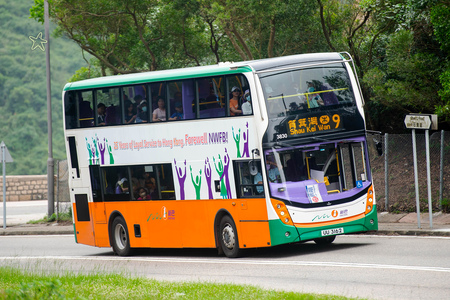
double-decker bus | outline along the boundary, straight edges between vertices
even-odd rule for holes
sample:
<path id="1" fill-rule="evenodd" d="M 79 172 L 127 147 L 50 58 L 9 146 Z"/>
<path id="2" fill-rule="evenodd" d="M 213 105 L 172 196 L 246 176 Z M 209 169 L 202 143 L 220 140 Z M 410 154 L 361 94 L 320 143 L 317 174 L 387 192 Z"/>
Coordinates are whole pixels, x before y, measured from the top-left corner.
<path id="1" fill-rule="evenodd" d="M 102 77 L 67 84 L 63 91 L 65 136 L 70 178 L 69 182 L 76 242 L 99 247 L 111 247 L 117 255 L 129 256 L 134 248 L 216 248 L 228 257 L 238 257 L 243 249 L 273 246 L 312 240 L 324 244 L 333 242 L 336 235 L 378 230 L 375 198 L 369 162 L 362 98 L 351 57 L 346 53 L 320 53 L 299 55 L 209 66 Z"/>

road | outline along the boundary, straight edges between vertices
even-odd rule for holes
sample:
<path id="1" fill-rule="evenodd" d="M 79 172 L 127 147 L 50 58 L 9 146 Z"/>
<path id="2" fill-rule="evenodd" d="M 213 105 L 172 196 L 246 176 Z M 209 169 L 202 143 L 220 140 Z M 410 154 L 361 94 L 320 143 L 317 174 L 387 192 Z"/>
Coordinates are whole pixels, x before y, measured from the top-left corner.
<path id="1" fill-rule="evenodd" d="M 42 218 L 47 215 L 48 211 L 48 200 L 35 200 L 33 201 L 22 201 L 6 202 L 6 225 L 9 226 L 20 224 L 24 224 L 31 220 L 38 220 Z M 0 206 L 0 226 L 3 226 L 3 201 Z"/>
<path id="2" fill-rule="evenodd" d="M 450 238 L 440 237 L 399 237 L 359 235 L 355 236 L 339 236 L 332 245 L 319 246 L 311 242 L 300 244 L 269 248 L 248 250 L 243 258 L 233 259 L 218 257 L 215 250 L 209 249 L 147 249 L 138 251 L 135 256 L 125 258 L 114 256 L 109 248 L 97 248 L 75 244 L 73 236 L 0 236 L 0 264 L 18 267 L 33 271 L 63 272 L 68 271 L 85 272 L 118 272 L 164 280 L 226 282 L 231 283 L 257 285 L 264 288 L 303 292 L 322 293 L 376 299 L 446 299 L 450 293 L 450 249 Z"/>

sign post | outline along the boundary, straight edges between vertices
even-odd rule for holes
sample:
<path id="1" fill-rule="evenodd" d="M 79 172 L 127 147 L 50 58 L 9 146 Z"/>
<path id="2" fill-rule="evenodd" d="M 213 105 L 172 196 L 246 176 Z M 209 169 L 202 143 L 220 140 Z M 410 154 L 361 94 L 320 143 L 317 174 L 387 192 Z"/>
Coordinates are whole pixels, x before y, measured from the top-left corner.
<path id="1" fill-rule="evenodd" d="M 13 162 L 13 160 L 4 142 L 2 141 L 0 145 L 1 151 L 1 158 L 0 158 L 2 162 L 3 180 L 2 184 L 3 188 L 3 229 L 6 229 L 6 168 L 5 163 L 8 162 Z"/>
<path id="2" fill-rule="evenodd" d="M 413 149 L 414 169 L 415 188 L 416 200 L 416 209 L 418 222 L 418 226 L 419 230 L 421 228 L 420 211 L 419 192 L 418 175 L 417 159 L 416 146 L 416 138 L 415 129 L 412 129 L 412 137 Z"/>
<path id="3" fill-rule="evenodd" d="M 414 158 L 415 192 L 416 190 L 416 207 L 418 222 L 418 228 L 421 228 L 420 217 L 419 189 L 418 180 L 416 144 L 415 129 L 425 129 L 426 149 L 427 177 L 428 204 L 429 210 L 429 214 L 430 228 L 433 228 L 432 219 L 432 207 L 431 186 L 430 163 L 429 136 L 429 129 L 437 130 L 437 115 L 414 114 L 410 114 L 405 116 L 404 123 L 407 129 L 412 129 L 413 154 Z"/>

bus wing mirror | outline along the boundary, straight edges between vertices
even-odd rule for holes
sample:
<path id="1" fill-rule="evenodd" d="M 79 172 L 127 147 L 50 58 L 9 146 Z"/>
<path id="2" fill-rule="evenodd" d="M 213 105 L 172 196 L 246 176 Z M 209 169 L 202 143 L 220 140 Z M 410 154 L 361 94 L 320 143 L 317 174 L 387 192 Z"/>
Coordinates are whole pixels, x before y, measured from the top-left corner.
<path id="1" fill-rule="evenodd" d="M 257 149 L 252 149 L 252 159 L 249 163 L 249 173 L 253 176 L 255 176 L 258 172 L 257 163 L 256 165 L 255 159 L 255 155 L 259 155 L 259 150 Z"/>
<path id="2" fill-rule="evenodd" d="M 258 169 L 254 160 L 253 160 L 249 162 L 249 173 L 253 176 L 257 175 L 258 171 Z"/>

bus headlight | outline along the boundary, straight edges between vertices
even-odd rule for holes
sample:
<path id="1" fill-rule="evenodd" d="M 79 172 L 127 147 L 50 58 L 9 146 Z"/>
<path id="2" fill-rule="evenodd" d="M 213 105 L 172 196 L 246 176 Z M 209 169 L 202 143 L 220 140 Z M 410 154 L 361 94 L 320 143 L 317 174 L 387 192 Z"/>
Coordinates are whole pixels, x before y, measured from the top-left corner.
<path id="1" fill-rule="evenodd" d="M 285 224 L 289 225 L 294 226 L 293 222 L 290 217 L 289 213 L 285 204 L 281 201 L 271 199 L 272 205 L 274 208 L 280 220 Z"/>
<path id="2" fill-rule="evenodd" d="M 367 193 L 367 200 L 366 204 L 365 213 L 366 215 L 371 212 L 375 203 L 374 198 L 374 196 L 373 185 L 371 185 Z"/>

